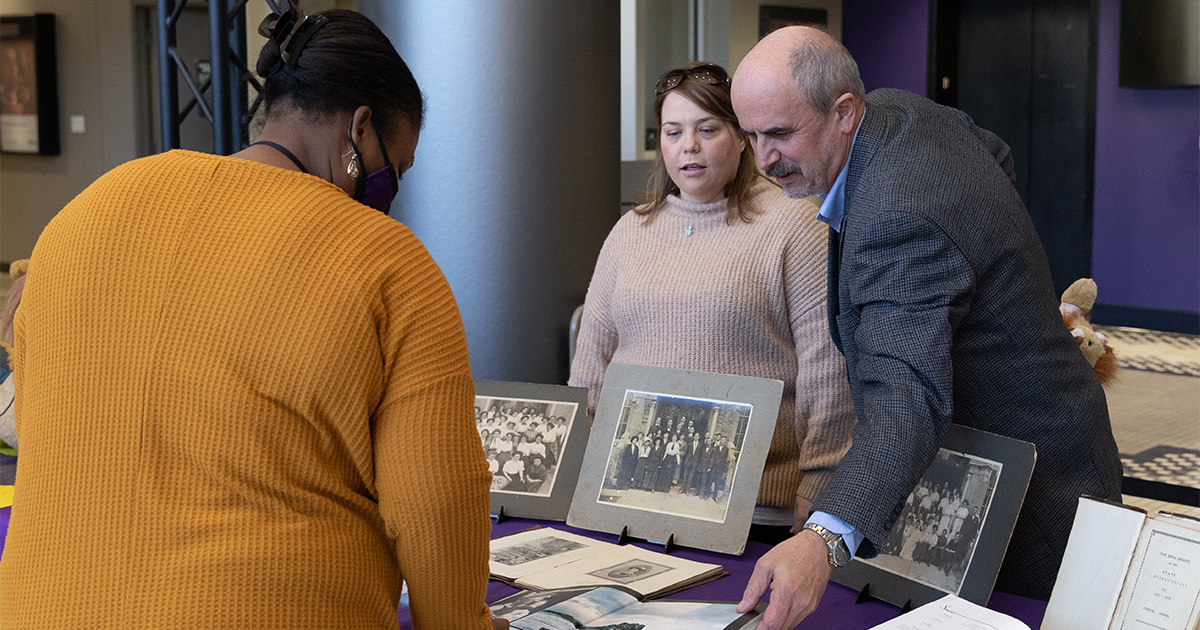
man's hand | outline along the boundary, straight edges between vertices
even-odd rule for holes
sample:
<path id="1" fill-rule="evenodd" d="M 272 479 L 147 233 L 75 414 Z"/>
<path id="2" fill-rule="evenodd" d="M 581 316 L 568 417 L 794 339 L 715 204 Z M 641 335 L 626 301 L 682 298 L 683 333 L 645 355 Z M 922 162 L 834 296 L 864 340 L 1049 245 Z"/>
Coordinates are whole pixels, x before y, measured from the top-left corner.
<path id="1" fill-rule="evenodd" d="M 790 630 L 815 610 L 825 590 L 832 569 L 828 561 L 828 546 L 821 536 L 810 530 L 803 530 L 780 544 L 759 558 L 737 610 L 742 613 L 750 611 L 759 601 L 770 586 L 772 593 L 760 626 L 759 630 Z"/>

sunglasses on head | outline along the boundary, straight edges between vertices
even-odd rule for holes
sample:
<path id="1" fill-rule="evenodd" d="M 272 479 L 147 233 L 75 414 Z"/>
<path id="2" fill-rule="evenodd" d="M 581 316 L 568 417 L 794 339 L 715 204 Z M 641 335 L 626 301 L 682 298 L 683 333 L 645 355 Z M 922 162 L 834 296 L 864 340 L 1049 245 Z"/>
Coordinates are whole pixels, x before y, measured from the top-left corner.
<path id="1" fill-rule="evenodd" d="M 678 86 L 684 79 L 689 78 L 711 85 L 730 84 L 730 79 L 725 70 L 716 64 L 703 64 L 691 68 L 670 70 L 661 75 L 656 84 L 655 91 L 656 95 L 660 95 Z"/>

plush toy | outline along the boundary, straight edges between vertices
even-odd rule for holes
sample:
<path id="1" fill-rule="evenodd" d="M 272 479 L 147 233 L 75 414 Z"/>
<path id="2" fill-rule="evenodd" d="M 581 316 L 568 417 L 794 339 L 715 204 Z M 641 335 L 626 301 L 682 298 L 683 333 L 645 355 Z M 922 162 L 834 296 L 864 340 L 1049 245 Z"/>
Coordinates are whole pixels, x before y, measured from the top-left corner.
<path id="1" fill-rule="evenodd" d="M 14 261 L 10 266 L 9 272 L 13 280 L 0 313 L 0 342 L 7 351 L 13 342 L 12 324 L 14 315 L 22 294 L 29 260 Z M 17 441 L 13 409 L 14 391 L 13 377 L 6 356 L 4 364 L 0 366 L 0 449 L 6 445 L 14 449 L 17 447 Z"/>
<path id="2" fill-rule="evenodd" d="M 1096 283 L 1091 278 L 1081 278 L 1068 287 L 1062 296 L 1060 310 L 1064 322 L 1079 345 L 1084 357 L 1093 368 L 1103 386 L 1109 386 L 1117 380 L 1118 362 L 1113 349 L 1108 345 L 1106 337 L 1091 326 L 1091 315 L 1098 292 Z"/>

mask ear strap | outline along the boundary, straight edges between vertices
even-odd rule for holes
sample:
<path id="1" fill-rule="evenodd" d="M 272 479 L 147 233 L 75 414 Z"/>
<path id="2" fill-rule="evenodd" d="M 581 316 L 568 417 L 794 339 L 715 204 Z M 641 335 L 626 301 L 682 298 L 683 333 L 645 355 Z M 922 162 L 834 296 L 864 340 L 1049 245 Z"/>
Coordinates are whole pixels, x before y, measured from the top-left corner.
<path id="1" fill-rule="evenodd" d="M 386 147 L 382 139 L 382 137 L 377 126 L 376 127 L 373 122 L 372 124 L 375 129 L 379 146 L 386 166 L 391 167 L 392 165 L 387 152 Z"/>
<path id="2" fill-rule="evenodd" d="M 376 132 L 377 140 L 381 150 L 382 156 L 385 162 L 385 166 L 391 173 L 390 181 L 393 191 L 397 191 L 399 175 L 389 158 L 385 144 L 380 133 L 377 125 L 372 121 L 372 125 Z"/>

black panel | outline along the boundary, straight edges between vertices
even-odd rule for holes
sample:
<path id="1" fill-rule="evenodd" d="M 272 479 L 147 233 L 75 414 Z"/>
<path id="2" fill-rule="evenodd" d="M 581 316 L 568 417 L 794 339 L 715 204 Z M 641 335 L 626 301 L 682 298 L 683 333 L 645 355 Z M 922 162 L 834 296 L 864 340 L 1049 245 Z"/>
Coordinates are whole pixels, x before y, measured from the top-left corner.
<path id="1" fill-rule="evenodd" d="M 1094 78 L 1093 73 L 1091 17 L 1087 0 L 1038 0 L 1034 9 L 1030 133 L 1031 175 L 1026 202 L 1049 259 L 1056 289 L 1059 294 L 1076 279 L 1089 276 L 1091 268 L 1093 165 Z"/>
<path id="2" fill-rule="evenodd" d="M 1108 326 L 1122 326 L 1195 335 L 1200 335 L 1200 314 L 1194 311 L 1146 308 L 1112 304 L 1097 303 L 1093 311 L 1093 323 Z"/>
<path id="3" fill-rule="evenodd" d="M 1030 134 L 1032 27 L 1031 0 L 965 0 L 959 3 L 958 108 L 970 114 L 978 125 L 996 134 L 1008 144 L 1012 150 L 1017 179 L 1016 186 L 1023 200 L 1029 204 L 1028 191 L 1031 177 Z"/>
<path id="4" fill-rule="evenodd" d="M 1125 87 L 1195 87 L 1200 85 L 1200 26 L 1196 18 L 1199 13 L 1195 0 L 1124 0 L 1121 5 L 1119 84 Z"/>
<path id="5" fill-rule="evenodd" d="M 931 44 L 934 84 L 930 88 L 940 102 L 953 104 L 970 115 L 978 125 L 999 135 L 1012 149 L 1017 179 L 1016 187 L 1027 206 L 1047 254 L 1056 289 L 1059 293 L 1077 278 L 1090 276 L 1091 263 L 1094 148 L 1096 0 L 935 0 L 931 7 L 933 40 Z M 950 87 L 943 90 L 941 77 L 949 77 Z"/>
<path id="6" fill-rule="evenodd" d="M 957 0 L 930 0 L 930 43 L 928 55 L 929 62 L 927 95 L 937 103 L 958 108 L 958 68 L 959 4 Z"/>

